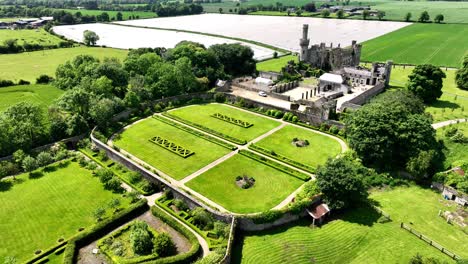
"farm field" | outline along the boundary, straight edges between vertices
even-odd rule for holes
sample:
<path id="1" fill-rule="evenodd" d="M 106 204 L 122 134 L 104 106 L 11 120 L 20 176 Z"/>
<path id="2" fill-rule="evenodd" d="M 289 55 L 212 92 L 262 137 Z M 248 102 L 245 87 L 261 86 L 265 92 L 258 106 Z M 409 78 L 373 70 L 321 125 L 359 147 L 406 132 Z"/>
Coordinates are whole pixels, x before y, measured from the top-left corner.
<path id="1" fill-rule="evenodd" d="M 446 149 L 443 150 L 447 159 L 444 162 L 444 167 L 449 168 L 454 161 L 464 160 L 468 161 L 467 150 L 468 152 L 468 144 L 458 143 L 453 142 L 446 138 L 444 134 L 451 126 L 455 127 L 465 135 L 465 137 L 468 137 L 468 123 L 464 123 L 454 124 L 454 125 L 443 127 L 437 130 L 437 138 L 443 140 L 445 145 Z"/>
<path id="2" fill-rule="evenodd" d="M 351 210 L 345 214 L 340 215 L 338 219 L 329 222 L 320 227 L 311 228 L 312 221 L 310 217 L 289 225 L 265 231 L 245 234 L 234 247 L 232 263 L 255 264 L 277 264 L 286 263 L 290 264 L 315 263 L 408 263 L 411 257 L 418 253 L 427 257 L 434 257 L 447 262 L 451 260 L 442 253 L 428 245 L 407 231 L 399 227 L 399 223 L 394 222 L 382 223 L 377 222 L 379 215 L 372 209 L 366 207 Z"/>
<path id="3" fill-rule="evenodd" d="M 90 10 L 80 9 L 82 10 L 74 9 L 62 9 L 69 12 L 73 14 L 77 12 L 81 12 L 82 15 L 87 15 L 96 16 L 101 14 L 104 12 L 108 13 L 110 19 L 112 20 L 116 20 L 116 16 L 119 11 L 97 10 Z M 120 11 L 122 14 L 124 20 L 128 20 L 133 18 L 128 18 L 131 16 L 135 16 L 135 18 L 139 19 L 152 18 L 157 17 L 156 13 L 152 12 L 138 11 Z"/>
<path id="4" fill-rule="evenodd" d="M 403 222 L 407 224 L 412 223 L 411 227 L 425 235 L 455 253 L 464 258 L 468 258 L 468 236 L 462 231 L 460 227 L 446 223 L 445 219 L 438 216 L 439 210 L 448 211 L 452 211 L 456 208 L 455 204 L 444 200 L 441 194 L 434 191 L 417 186 L 411 186 L 409 187 L 400 187 L 387 191 L 381 191 L 373 192 L 370 197 L 378 202 L 380 208 L 390 215 L 395 223 Z"/>
<path id="5" fill-rule="evenodd" d="M 258 59 L 269 58 L 273 57 L 274 50 L 249 43 L 223 38 L 183 32 L 136 27 L 131 27 L 114 24 L 107 24 L 96 23 L 92 24 L 71 25 L 59 26 L 53 28 L 54 32 L 67 38 L 79 42 L 83 42 L 83 31 L 88 30 L 96 32 L 100 38 L 97 44 L 115 48 L 126 49 L 132 48 L 157 47 L 173 48 L 180 42 L 186 40 L 200 43 L 208 47 L 215 44 L 230 43 L 240 43 L 243 45 L 251 47 L 254 52 L 254 58 Z M 122 40 L 122 35 L 127 36 Z"/>
<path id="6" fill-rule="evenodd" d="M 300 187 L 304 182 L 294 177 L 244 156 L 237 154 L 227 160 L 190 181 L 186 185 L 195 191 L 205 196 L 209 199 L 219 204 L 229 211 L 237 213 L 248 213 L 261 212 L 273 208 L 281 202 L 290 194 Z M 253 186 L 247 189 L 243 189 L 236 185 L 236 177 L 244 175 L 255 178 L 255 182 Z"/>
<path id="7" fill-rule="evenodd" d="M 55 167 L 49 172 L 45 172 L 38 178 L 29 179 L 28 174 L 22 174 L 16 177 L 16 182 L 12 183 L 11 179 L 5 179 L 0 182 L 0 203 L 2 207 L 0 231 L 0 259 L 9 256 L 15 256 L 20 264 L 34 255 L 34 250 L 44 250 L 56 244 L 59 238 L 68 238 L 77 233 L 79 228 L 88 227 L 95 223 L 92 213 L 95 209 L 101 206 L 106 206 L 109 201 L 120 196 L 104 189 L 98 178 L 92 177 L 91 171 L 81 168 L 76 162 L 67 162 L 64 168 Z M 128 206 L 128 201 L 120 197 L 123 206 Z"/>
<path id="8" fill-rule="evenodd" d="M 231 151 L 218 145 L 150 117 L 140 122 L 136 123 L 124 131 L 114 140 L 114 144 L 154 167 L 164 172 L 177 180 L 179 180 L 200 169 L 217 159 L 225 155 Z M 184 158 L 158 145 L 149 141 L 154 136 L 160 136 L 185 148 L 196 153 L 186 158 Z"/>
<path id="9" fill-rule="evenodd" d="M 364 42 L 362 50 L 362 61 L 381 61 L 392 60 L 396 63 L 403 64 L 411 64 L 415 65 L 428 63 L 440 66 L 459 67 L 462 59 L 467 50 L 468 36 L 468 26 L 459 24 L 414 24 L 412 25 L 374 39 Z"/>
<path id="10" fill-rule="evenodd" d="M 0 112 L 4 111 L 9 107 L 20 102 L 28 102 L 33 103 L 39 105 L 43 109 L 43 113 L 46 115 L 48 107 L 54 100 L 61 96 L 63 91 L 51 85 L 22 85 L 20 86 L 16 86 L 6 87 L 0 88 Z"/>
<path id="11" fill-rule="evenodd" d="M 322 19 L 320 18 L 296 17 L 261 16 L 218 14 L 203 14 L 201 15 L 184 16 L 152 19 L 125 21 L 116 23 L 128 25 L 141 26 L 185 30 L 221 35 L 255 41 L 291 51 L 298 51 L 300 48 L 298 43 L 299 39 L 302 35 L 302 28 L 303 24 L 309 24 L 309 35 L 311 39 L 311 44 L 316 44 L 323 42 L 330 44 L 346 46 L 351 45 L 351 40 L 356 40 L 362 42 L 385 34 L 409 25 L 409 23 L 399 22 L 383 22 L 352 20 Z M 281 37 L 278 37 L 278 32 L 281 32 Z M 197 20 L 197 24 L 192 22 Z M 322 33 L 327 31 L 327 35 Z"/>
<path id="12" fill-rule="evenodd" d="M 341 153 L 341 147 L 338 141 L 327 136 L 314 132 L 311 130 L 300 128 L 289 125 L 268 136 L 255 144 L 261 147 L 273 151 L 295 161 L 315 167 L 325 163 L 328 158 L 332 158 Z M 291 142 L 295 138 L 302 140 L 307 140 L 310 145 L 303 147 L 298 147 Z"/>
<path id="13" fill-rule="evenodd" d="M 220 104 L 207 104 L 205 105 L 194 105 L 169 111 L 170 114 L 191 122 L 199 124 L 216 131 L 235 138 L 248 141 L 252 140 L 280 125 L 279 122 L 262 117 L 228 106 Z M 229 117 L 237 119 L 253 124 L 253 126 L 246 128 L 212 117 L 212 115 L 216 113 L 220 113 Z"/>
<path id="14" fill-rule="evenodd" d="M 16 39 L 18 45 L 22 45 L 25 43 L 33 44 L 48 45 L 56 45 L 63 40 L 58 37 L 51 34 L 47 32 L 43 29 L 33 30 L 23 29 L 25 30 L 0 30 L 0 45 L 3 45 L 4 40 L 12 39 Z M 0 21 L 2 21 L 2 18 L 0 18 Z"/>
<path id="15" fill-rule="evenodd" d="M 280 58 L 271 59 L 257 63 L 257 70 L 260 71 L 264 71 L 281 72 L 281 70 L 288 62 L 292 60 L 296 62 L 298 61 L 298 60 L 297 56 L 291 55 L 286 55 L 288 56 L 278 57 Z"/>
<path id="16" fill-rule="evenodd" d="M 0 56 L 0 78 L 8 80 L 17 81 L 23 79 L 34 83 L 37 77 L 42 74 L 46 74 L 55 77 L 56 67 L 79 55 L 91 55 L 101 59 L 108 57 L 115 57 L 123 61 L 129 51 L 108 48 L 88 47 L 81 46 L 81 47 L 48 50 L 29 52 L 14 54 L 5 54 Z"/>
<path id="17" fill-rule="evenodd" d="M 447 77 L 443 80 L 442 96 L 434 103 L 426 108 L 426 111 L 430 113 L 434 118 L 434 122 L 462 118 L 466 118 L 468 114 L 468 92 L 457 88 L 455 81 L 456 70 L 446 70 L 442 68 Z M 396 88 L 404 88 L 408 79 L 408 75 L 412 73 L 413 67 L 396 67 L 392 69 L 390 85 Z"/>

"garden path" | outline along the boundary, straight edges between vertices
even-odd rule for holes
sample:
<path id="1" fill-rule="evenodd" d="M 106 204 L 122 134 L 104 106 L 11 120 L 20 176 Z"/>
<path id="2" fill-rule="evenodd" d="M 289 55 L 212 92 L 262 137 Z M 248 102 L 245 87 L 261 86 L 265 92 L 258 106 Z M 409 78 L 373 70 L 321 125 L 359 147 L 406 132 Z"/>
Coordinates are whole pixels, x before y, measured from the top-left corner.
<path id="1" fill-rule="evenodd" d="M 468 118 L 460 118 L 462 119 L 457 119 L 444 121 L 432 124 L 432 126 L 435 130 L 436 129 L 453 124 L 461 123 L 464 122 L 468 122 Z"/>

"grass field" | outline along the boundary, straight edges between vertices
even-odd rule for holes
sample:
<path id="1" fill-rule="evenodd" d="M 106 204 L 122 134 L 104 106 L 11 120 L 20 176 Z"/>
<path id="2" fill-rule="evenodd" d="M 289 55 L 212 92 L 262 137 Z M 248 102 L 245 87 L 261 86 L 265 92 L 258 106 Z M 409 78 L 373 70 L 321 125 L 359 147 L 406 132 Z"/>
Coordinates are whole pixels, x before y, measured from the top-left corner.
<path id="1" fill-rule="evenodd" d="M 3 45 L 4 40 L 12 39 L 16 39 L 18 45 L 22 45 L 25 43 L 33 44 L 48 45 L 57 45 L 62 39 L 47 32 L 44 29 L 32 30 L 23 29 L 25 30 L 0 30 L 0 45 Z M 0 21 L 2 21 L 1 17 Z"/>
<path id="2" fill-rule="evenodd" d="M 30 179 L 26 173 L 17 177 L 16 183 L 11 185 L 11 180 L 4 180 L 0 182 L 0 204 L 2 208 L 0 219 L 0 260 L 7 256 L 15 256 L 19 264 L 34 256 L 34 250 L 44 250 L 56 244 L 59 238 L 68 238 L 77 233 L 79 228 L 89 226 L 95 223 L 92 212 L 100 206 L 106 206 L 109 201 L 120 196 L 105 190 L 97 178 L 91 176 L 91 172 L 79 167 L 77 163 L 72 162 L 63 168 L 58 168 L 54 171 L 44 173 L 43 177 Z M 121 198 L 123 207 L 128 205 L 128 201 Z"/>
<path id="3" fill-rule="evenodd" d="M 204 105 L 195 105 L 177 109 L 170 111 L 170 114 L 177 116 L 181 118 L 204 126 L 232 137 L 249 141 L 263 134 L 280 125 L 279 122 L 262 117 L 228 106 L 219 104 L 208 104 Z M 253 126 L 246 128 L 236 125 L 227 122 L 213 117 L 210 115 L 218 113 L 253 124 Z"/>
<path id="4" fill-rule="evenodd" d="M 371 198 L 376 200 L 380 204 L 379 207 L 391 216 L 394 222 L 403 222 L 407 224 L 412 223 L 411 227 L 464 258 L 468 258 L 468 236 L 462 231 L 460 227 L 446 223 L 445 219 L 438 216 L 439 210 L 448 211 L 453 211 L 456 207 L 454 203 L 445 201 L 440 193 L 428 189 L 424 189 L 418 186 L 413 186 L 409 187 L 400 187 L 392 190 L 372 193 Z"/>
<path id="5" fill-rule="evenodd" d="M 426 108 L 427 112 L 431 113 L 434 118 L 434 122 L 439 122 L 441 121 L 468 117 L 468 92 L 457 88 L 455 82 L 455 70 L 447 70 L 443 69 L 447 77 L 444 79 L 442 96 L 434 103 Z M 413 67 L 396 67 L 392 69 L 390 85 L 396 88 L 400 88 L 405 87 L 409 74 L 411 74 Z"/>
<path id="6" fill-rule="evenodd" d="M 311 228 L 312 220 L 308 218 L 292 224 L 271 230 L 246 234 L 234 247 L 232 263 L 259 264 L 279 264 L 286 263 L 291 264 L 318 263 L 408 263 L 410 258 L 418 253 L 428 257 L 435 257 L 448 262 L 451 260 L 436 249 L 431 247 L 413 235 L 399 227 L 399 223 L 394 222 L 384 223 L 377 223 L 379 215 L 369 208 L 359 208 L 342 215 L 337 215 L 340 219 L 331 221 L 320 227 Z"/>
<path id="7" fill-rule="evenodd" d="M 179 180 L 198 170 L 217 159 L 230 152 L 230 150 L 188 133 L 153 118 L 148 118 L 143 121 L 136 123 L 123 132 L 119 138 L 115 140 L 114 144 L 123 149 L 156 168 L 161 170 L 175 179 Z M 161 136 L 185 148 L 195 152 L 195 154 L 186 158 L 177 155 L 149 141 L 149 139 L 156 136 Z"/>
<path id="8" fill-rule="evenodd" d="M 190 181 L 186 185 L 205 196 L 209 199 L 219 204 L 228 210 L 237 213 L 248 213 L 261 212 L 273 208 L 285 199 L 291 193 L 301 186 L 304 182 L 296 178 L 244 156 L 238 154 Z M 236 177 L 246 175 L 255 179 L 255 184 L 248 189 L 242 189 L 236 185 Z"/>
<path id="9" fill-rule="evenodd" d="M 22 85 L 20 86 L 16 86 L 6 87 L 0 88 L 0 112 L 4 111 L 9 107 L 17 103 L 22 102 L 29 102 L 40 105 L 46 115 L 48 106 L 63 93 L 63 91 L 51 85 Z"/>
<path id="10" fill-rule="evenodd" d="M 309 130 L 288 125 L 255 144 L 259 146 L 271 150 L 288 158 L 313 167 L 324 163 L 329 157 L 333 157 L 341 153 L 341 146 L 337 141 L 327 136 Z M 297 138 L 300 140 L 308 140 L 311 145 L 304 147 L 298 147 L 292 144 L 293 138 Z"/>
<path id="11" fill-rule="evenodd" d="M 405 64 L 411 64 L 415 65 L 428 63 L 440 66 L 459 67 L 463 57 L 468 51 L 465 43 L 468 43 L 468 26 L 457 24 L 414 24 L 374 39 L 364 42 L 362 50 L 362 61 L 381 61 L 392 60 L 396 63 Z"/>
<path id="12" fill-rule="evenodd" d="M 468 123 L 460 123 L 449 126 L 444 127 L 437 130 L 437 138 L 443 140 L 445 145 L 446 149 L 443 150 L 446 158 L 444 162 L 444 168 L 450 168 L 451 164 L 456 161 L 460 160 L 464 160 L 468 161 L 468 154 L 467 156 L 468 148 L 468 144 L 464 143 L 456 143 L 451 141 L 443 135 L 448 128 L 452 126 L 457 127 L 459 131 L 460 131 L 468 138 Z"/>
<path id="13" fill-rule="evenodd" d="M 82 15 L 88 15 L 95 16 L 100 15 L 104 12 L 108 13 L 109 16 L 111 20 L 116 20 L 116 16 L 119 11 L 95 10 L 87 10 L 67 9 L 63 9 L 73 14 L 77 12 L 81 12 Z M 134 16 L 138 18 L 138 19 L 151 18 L 157 17 L 156 13 L 152 12 L 138 11 L 120 11 L 122 13 L 123 19 L 124 20 L 130 20 L 129 16 Z"/>
<path id="14" fill-rule="evenodd" d="M 108 57 L 116 57 L 123 61 L 129 51 L 107 48 L 92 48 L 83 46 L 81 47 L 47 50 L 14 54 L 6 54 L 0 56 L 0 78 L 3 79 L 16 81 L 22 79 L 34 82 L 39 75 L 44 74 L 55 76 L 56 67 L 79 55 L 85 54 L 94 56 L 101 59 Z"/>
<path id="15" fill-rule="evenodd" d="M 260 71 L 264 71 L 281 72 L 281 69 L 286 66 L 288 62 L 292 60 L 296 62 L 298 61 L 298 60 L 297 56 L 292 55 L 288 55 L 286 56 L 280 57 L 275 59 L 271 59 L 267 60 L 257 63 L 257 70 Z"/>

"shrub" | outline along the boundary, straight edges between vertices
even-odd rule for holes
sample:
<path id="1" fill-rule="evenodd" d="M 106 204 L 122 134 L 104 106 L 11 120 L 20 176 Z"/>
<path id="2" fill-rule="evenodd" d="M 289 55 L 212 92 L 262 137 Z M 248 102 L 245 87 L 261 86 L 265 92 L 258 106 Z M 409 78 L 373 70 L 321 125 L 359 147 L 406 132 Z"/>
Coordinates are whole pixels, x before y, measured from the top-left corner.
<path id="1" fill-rule="evenodd" d="M 183 200 L 179 199 L 175 199 L 173 202 L 175 207 L 177 207 L 177 209 L 181 211 L 185 211 L 189 209 L 188 207 Z"/>
<path id="2" fill-rule="evenodd" d="M 219 221 L 215 221 L 213 227 L 213 232 L 219 236 L 220 237 L 227 237 L 229 233 L 229 227 L 226 223 Z"/>
<path id="3" fill-rule="evenodd" d="M 149 180 L 145 180 L 142 187 L 141 187 L 143 191 L 147 193 L 154 192 L 158 190 L 157 186 L 153 183 L 148 181 Z"/>
<path id="4" fill-rule="evenodd" d="M 99 159 L 103 161 L 107 161 L 108 159 L 107 155 L 106 155 L 105 151 L 100 150 L 98 155 Z"/>
<path id="5" fill-rule="evenodd" d="M 132 191 L 127 194 L 127 195 L 130 199 L 132 203 L 133 203 L 139 200 L 140 194 L 136 191 Z"/>
<path id="6" fill-rule="evenodd" d="M 137 172 L 132 171 L 131 173 L 130 171 L 129 177 L 128 175 L 130 183 L 134 184 L 140 182 L 142 178 L 140 174 Z"/>
<path id="7" fill-rule="evenodd" d="M 107 182 L 114 177 L 113 172 L 107 169 L 101 169 L 96 172 L 96 176 L 98 176 L 100 180 L 103 184 Z"/>
<path id="8" fill-rule="evenodd" d="M 283 216 L 283 213 L 281 211 L 275 210 L 271 210 L 264 212 L 254 216 L 252 219 L 255 224 L 271 223 Z"/>
<path id="9" fill-rule="evenodd" d="M 226 101 L 226 98 L 224 94 L 220 92 L 216 93 L 214 96 L 214 100 L 219 103 L 222 103 Z"/>
<path id="10" fill-rule="evenodd" d="M 154 245 L 154 247 L 153 252 L 158 254 L 159 256 L 164 257 L 174 255 L 178 252 L 175 245 L 170 236 L 166 233 L 161 233 L 155 237 L 153 241 Z"/>
<path id="11" fill-rule="evenodd" d="M 320 131 L 327 131 L 328 129 L 327 125 L 324 123 L 322 123 L 319 128 Z"/>
<path id="12" fill-rule="evenodd" d="M 106 211 L 105 210 L 103 207 L 101 207 L 97 208 L 93 213 L 93 217 L 98 221 L 101 221 L 102 217 L 104 216 Z"/>
<path id="13" fill-rule="evenodd" d="M 0 164 L 0 179 L 7 176 L 14 175 L 19 173 L 20 169 L 17 164 L 14 163 L 10 161 L 1 161 Z"/>
<path id="14" fill-rule="evenodd" d="M 53 158 L 51 154 L 49 152 L 45 151 L 40 153 L 36 157 L 38 165 L 42 167 L 43 166 L 47 165 L 53 162 Z"/>
<path id="15" fill-rule="evenodd" d="M 298 117 L 297 116 L 293 116 L 291 121 L 295 123 L 298 122 Z"/>
<path id="16" fill-rule="evenodd" d="M 213 228 L 213 220 L 211 215 L 204 209 L 200 207 L 196 207 L 191 213 L 193 218 L 193 224 L 198 227 L 202 230 L 209 230 Z"/>
<path id="17" fill-rule="evenodd" d="M 167 200 L 173 199 L 174 198 L 173 194 L 171 190 L 167 188 L 166 190 L 165 188 L 163 195 L 166 199 Z"/>
<path id="18" fill-rule="evenodd" d="M 30 83 L 31 82 L 21 79 L 18 81 L 18 85 L 29 85 Z"/>
<path id="19" fill-rule="evenodd" d="M 281 111 L 277 110 L 274 115 L 274 117 L 279 119 L 282 118 L 282 117 L 284 113 Z"/>
<path id="20" fill-rule="evenodd" d="M 113 176 L 106 182 L 104 184 L 105 189 L 110 190 L 114 192 L 120 192 L 122 191 L 121 182 L 117 177 Z"/>
<path id="21" fill-rule="evenodd" d="M 330 127 L 329 132 L 336 135 L 337 133 L 338 135 L 339 130 L 340 129 L 336 126 L 334 125 Z"/>
<path id="22" fill-rule="evenodd" d="M 32 172 L 34 170 L 38 167 L 37 162 L 33 157 L 29 156 L 28 156 L 24 158 L 22 162 L 22 166 L 24 170 L 24 171 L 28 172 Z"/>
<path id="23" fill-rule="evenodd" d="M 135 254 L 144 255 L 146 255 L 150 253 L 153 247 L 152 239 L 152 235 L 148 229 L 147 223 L 139 221 L 135 221 L 131 228 L 130 238 L 130 242 L 133 250 Z"/>
<path id="24" fill-rule="evenodd" d="M 36 80 L 36 84 L 47 84 L 54 80 L 53 79 L 52 77 L 44 74 L 40 75 Z"/>

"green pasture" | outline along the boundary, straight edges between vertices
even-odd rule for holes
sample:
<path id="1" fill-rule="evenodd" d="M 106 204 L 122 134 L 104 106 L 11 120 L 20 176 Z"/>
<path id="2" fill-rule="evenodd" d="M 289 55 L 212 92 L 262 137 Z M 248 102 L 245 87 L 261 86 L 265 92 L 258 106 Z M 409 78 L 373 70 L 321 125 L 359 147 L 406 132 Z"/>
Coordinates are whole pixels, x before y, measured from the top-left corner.
<path id="1" fill-rule="evenodd" d="M 371 194 L 371 198 L 377 201 L 380 208 L 390 215 L 395 223 L 403 222 L 458 255 L 464 258 L 468 258 L 468 235 L 464 233 L 460 227 L 453 224 L 448 224 L 444 218 L 438 216 L 439 210 L 446 211 L 454 211 L 457 205 L 452 201 L 448 201 L 444 200 L 441 194 L 429 189 L 425 189 L 418 186 L 411 186 L 409 187 L 400 187 L 386 191 L 376 191 Z"/>
<path id="2" fill-rule="evenodd" d="M 16 81 L 22 79 L 34 82 L 39 75 L 46 74 L 55 77 L 56 68 L 67 61 L 70 60 L 79 55 L 91 55 L 101 59 L 108 57 L 115 57 L 123 61 L 129 51 L 108 48 L 92 47 L 88 47 L 80 46 L 80 47 L 57 49 L 28 52 L 13 54 L 8 54 L 0 55 L 0 79 Z"/>
<path id="3" fill-rule="evenodd" d="M 449 168 L 453 162 L 460 160 L 464 160 L 468 161 L 468 143 L 459 143 L 453 142 L 449 139 L 444 136 L 445 132 L 451 127 L 455 127 L 465 135 L 465 137 L 468 137 L 468 123 L 464 122 L 466 123 L 461 123 L 443 127 L 437 130 L 437 138 L 443 140 L 445 147 L 443 151 L 446 159 L 444 163 L 445 168 Z"/>
<path id="4" fill-rule="evenodd" d="M 95 16 L 100 15 L 105 12 L 108 13 L 109 16 L 111 20 L 116 20 L 116 18 L 118 11 L 98 10 L 87 10 L 81 9 L 83 10 L 73 9 L 62 9 L 73 14 L 77 12 L 79 12 L 83 15 Z M 129 16 L 134 16 L 138 19 L 151 18 L 157 17 L 156 13 L 152 12 L 140 11 L 120 11 L 122 13 L 123 19 L 124 20 L 130 20 Z"/>
<path id="5" fill-rule="evenodd" d="M 313 227 L 311 218 L 309 217 L 289 225 L 265 231 L 244 234 L 234 246 L 232 263 L 259 264 L 277 264 L 286 263 L 290 264 L 319 263 L 409 263 L 410 258 L 418 253 L 424 256 L 433 257 L 449 262 L 449 258 L 442 253 L 400 227 L 398 222 L 378 223 L 379 214 L 369 207 L 361 208 L 353 209 L 346 213 L 332 216 L 336 218 L 320 227 Z"/>
<path id="6" fill-rule="evenodd" d="M 281 57 L 267 60 L 257 63 L 257 70 L 260 71 L 264 71 L 281 72 L 281 69 L 286 66 L 288 62 L 292 60 L 296 62 L 298 62 L 298 60 L 297 56 L 293 55 L 289 55 Z"/>
<path id="7" fill-rule="evenodd" d="M 180 180 L 230 152 L 230 150 L 186 132 L 150 117 L 140 122 L 134 124 L 123 132 L 114 140 L 114 144 L 154 167 L 166 173 L 175 179 Z M 156 136 L 160 136 L 196 153 L 186 158 L 182 157 L 149 141 L 149 139 Z"/>
<path id="8" fill-rule="evenodd" d="M 40 105 L 46 115 L 48 106 L 63 93 L 63 91 L 51 85 L 39 85 L 33 84 L 31 85 L 26 85 L 6 87 L 0 88 L 0 112 L 4 111 L 9 107 L 20 102 L 28 102 Z"/>
<path id="9" fill-rule="evenodd" d="M 239 154 L 237 154 L 220 164 L 188 182 L 186 185 L 190 188 L 222 206 L 229 211 L 237 213 L 252 213 L 265 211 L 274 207 L 280 203 L 290 194 L 300 187 L 304 182 L 294 177 L 289 175 Z M 246 190 L 236 185 L 236 177 L 246 175 L 255 179 L 255 184 Z"/>
<path id="10" fill-rule="evenodd" d="M 338 141 L 328 136 L 320 134 L 311 130 L 288 125 L 255 144 L 261 147 L 273 151 L 276 153 L 298 162 L 315 167 L 321 164 L 324 164 L 328 158 L 333 157 L 341 153 L 341 146 Z M 310 144 L 309 146 L 299 147 L 291 143 L 294 138 L 301 140 L 308 140 Z"/>
<path id="11" fill-rule="evenodd" d="M 459 24 L 424 24 L 418 23 L 402 28 L 398 30 L 370 40 L 363 43 L 362 56 L 362 61 L 380 61 L 393 60 L 394 63 L 419 65 L 428 63 L 440 66 L 459 67 L 463 56 L 468 52 L 466 43 L 468 43 L 468 26 Z"/>
<path id="12" fill-rule="evenodd" d="M 204 105 L 194 105 L 173 110 L 170 111 L 171 114 L 194 123 L 197 123 L 211 129 L 236 138 L 249 141 L 263 134 L 280 125 L 279 122 L 228 106 L 220 104 L 206 104 Z M 246 128 L 212 117 L 211 115 L 217 113 L 218 113 L 253 124 L 253 126 Z"/>
<path id="13" fill-rule="evenodd" d="M 431 114 L 436 122 L 461 118 L 466 118 L 468 115 L 468 91 L 465 91 L 458 88 L 455 83 L 455 78 L 456 70 L 441 68 L 447 76 L 444 80 L 443 85 L 443 95 L 437 101 L 426 108 L 426 111 Z M 390 85 L 395 88 L 401 88 L 405 87 L 409 73 L 410 75 L 414 67 L 403 67 L 399 66 L 392 69 Z"/>
<path id="14" fill-rule="evenodd" d="M 0 30 L 0 45 L 3 45 L 4 41 L 9 39 L 13 39 L 17 40 L 17 45 L 22 45 L 26 43 L 32 44 L 49 45 L 56 45 L 63 40 L 56 36 L 49 33 L 43 29 L 25 29 L 21 30 Z M 0 21 L 2 21 L 2 18 L 0 18 Z"/>
<path id="15" fill-rule="evenodd" d="M 100 206 L 106 207 L 110 200 L 122 196 L 105 190 L 97 177 L 92 177 L 91 171 L 81 168 L 76 162 L 67 162 L 65 167 L 52 166 L 49 171 L 38 170 L 34 173 L 35 177 L 31 179 L 28 174 L 22 174 L 16 177 L 16 181 L 5 179 L 0 182 L 0 202 L 2 209 L 0 217 L 0 259 L 9 256 L 15 256 L 20 264 L 34 255 L 35 250 L 45 250 L 57 244 L 58 239 L 62 238 L 67 239 L 76 234 L 81 227 L 86 228 L 94 224 L 93 211 Z M 120 198 L 123 206 L 128 206 L 128 200 Z"/>

